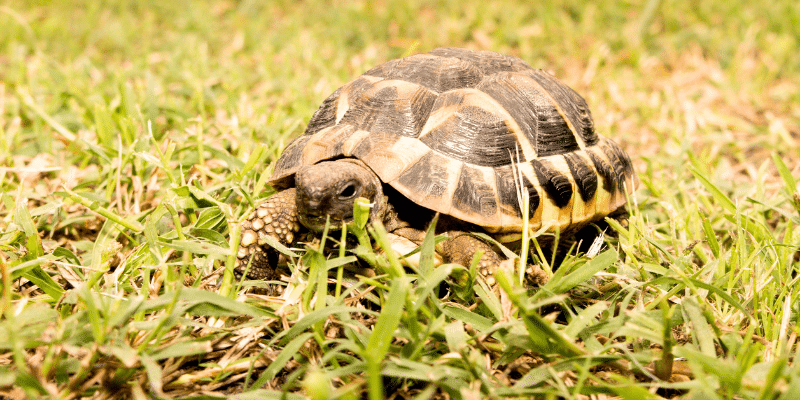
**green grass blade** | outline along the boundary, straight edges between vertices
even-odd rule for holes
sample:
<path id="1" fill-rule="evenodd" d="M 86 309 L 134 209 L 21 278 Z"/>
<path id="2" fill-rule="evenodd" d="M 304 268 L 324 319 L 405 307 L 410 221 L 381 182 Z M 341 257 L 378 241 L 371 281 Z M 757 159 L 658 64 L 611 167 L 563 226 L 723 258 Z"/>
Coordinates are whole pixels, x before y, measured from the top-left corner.
<path id="1" fill-rule="evenodd" d="M 785 184 L 787 191 L 791 194 L 797 191 L 797 184 L 795 179 L 792 175 L 789 169 L 782 159 L 777 153 L 772 153 L 772 159 L 778 172 Z"/>
<path id="2" fill-rule="evenodd" d="M 568 291 L 589 279 L 597 273 L 606 269 L 618 260 L 618 254 L 614 249 L 610 249 L 599 254 L 582 265 L 571 271 L 567 272 L 565 267 L 556 271 L 551 279 L 545 285 L 543 289 L 551 293 L 558 294 L 566 293 Z"/>
<path id="3" fill-rule="evenodd" d="M 284 346 L 282 350 L 278 355 L 261 374 L 251 387 L 255 388 L 259 388 L 263 386 L 268 382 L 272 380 L 291 359 L 296 356 L 301 347 L 305 345 L 307 341 L 311 339 L 313 335 L 310 333 L 304 333 L 295 337 Z"/>
<path id="4" fill-rule="evenodd" d="M 12 274 L 21 276 L 29 280 L 46 293 L 51 299 L 56 300 L 60 299 L 65 292 L 64 288 L 54 281 L 52 277 L 39 266 L 43 262 L 41 259 L 31 261 L 33 266 L 29 269 L 23 269 L 21 274 Z"/>
<path id="5" fill-rule="evenodd" d="M 444 332 L 446 341 L 451 351 L 456 352 L 462 351 L 467 345 L 468 337 L 465 332 L 463 323 L 459 321 L 454 321 L 444 326 Z"/>
<path id="6" fill-rule="evenodd" d="M 562 335 L 554 326 L 552 322 L 547 321 L 539 315 L 536 309 L 529 307 L 525 300 L 524 295 L 518 291 L 512 289 L 510 282 L 506 274 L 501 269 L 495 276 L 499 285 L 508 293 L 510 301 L 520 310 L 520 315 L 527 329 L 527 333 L 533 344 L 532 350 L 540 354 L 547 355 L 558 354 L 567 357 L 572 357 L 583 355 L 583 350 L 570 340 Z"/>
<path id="7" fill-rule="evenodd" d="M 374 316 L 381 315 L 378 312 L 361 308 L 336 305 L 332 305 L 324 308 L 312 311 L 307 314 L 302 318 L 295 322 L 293 326 L 287 331 L 280 343 L 281 345 L 285 345 L 288 341 L 297 336 L 317 323 L 323 321 L 336 314 L 343 314 L 362 313 Z"/>
<path id="8" fill-rule="evenodd" d="M 694 167 L 690 167 L 689 170 L 695 177 L 699 181 L 701 182 L 706 189 L 710 192 L 712 196 L 728 213 L 732 214 L 736 214 L 737 210 L 736 206 L 732 200 L 721 191 Z"/>
<path id="9" fill-rule="evenodd" d="M 593 304 L 583 310 L 574 317 L 564 329 L 564 334 L 569 337 L 576 337 L 587 327 L 594 322 L 596 322 L 595 317 L 608 309 L 608 304 L 603 302 L 599 302 L 594 304 Z"/>
<path id="10" fill-rule="evenodd" d="M 263 317 L 272 316 L 272 313 L 258 307 L 222 296 L 216 293 L 189 287 L 181 288 L 179 299 L 189 311 L 193 311 L 197 315 L 243 315 L 254 317 Z"/>
<path id="11" fill-rule="evenodd" d="M 697 301 L 694 297 L 687 297 L 682 303 L 684 312 L 688 315 L 687 321 L 692 322 L 692 334 L 699 344 L 700 350 L 708 356 L 716 356 L 716 350 L 714 346 L 715 335 L 704 315 Z"/>
<path id="12" fill-rule="evenodd" d="M 708 218 L 704 216 L 702 220 L 702 225 L 705 236 L 711 250 L 715 258 L 719 258 L 720 254 L 720 245 L 717 239 L 716 235 L 711 226 L 710 222 Z"/>
<path id="13" fill-rule="evenodd" d="M 368 383 L 368 391 L 370 400 L 380 400 L 384 395 L 380 370 L 380 365 L 386 355 L 400 321 L 405 303 L 409 284 L 406 278 L 395 278 L 393 281 L 379 317 L 369 338 L 364 357 L 367 361 Z"/>
<path id="14" fill-rule="evenodd" d="M 482 333 L 487 331 L 492 328 L 493 324 L 489 319 L 469 310 L 454 306 L 444 304 L 446 305 L 442 305 L 442 312 L 451 318 L 469 324 L 477 330 L 477 331 Z"/>

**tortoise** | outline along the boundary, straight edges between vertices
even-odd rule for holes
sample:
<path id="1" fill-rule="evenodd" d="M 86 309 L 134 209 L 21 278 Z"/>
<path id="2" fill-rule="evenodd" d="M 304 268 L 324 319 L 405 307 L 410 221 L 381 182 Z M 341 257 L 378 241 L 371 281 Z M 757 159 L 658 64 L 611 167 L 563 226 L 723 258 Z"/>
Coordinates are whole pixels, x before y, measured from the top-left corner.
<path id="1" fill-rule="evenodd" d="M 476 251 L 484 251 L 477 268 L 482 276 L 490 277 L 503 259 L 490 244 L 468 232 L 484 232 L 503 244 L 520 240 L 525 215 L 530 228 L 568 234 L 624 208 L 626 197 L 639 183 L 628 155 L 614 142 L 597 134 L 586 101 L 573 90 L 539 68 L 533 69 L 521 59 L 489 51 L 478 51 L 456 48 L 440 48 L 429 52 L 393 60 L 371 69 L 331 94 L 313 115 L 303 135 L 290 142 L 277 161 L 269 183 L 279 191 L 264 202 L 243 222 L 236 271 L 254 279 L 275 280 L 278 252 L 267 245 L 264 236 L 270 236 L 283 245 L 292 244 L 300 231 L 322 232 L 328 219 L 331 230 L 352 219 L 354 200 L 360 197 L 372 202 L 370 220 L 383 222 L 387 230 L 418 243 L 435 212 L 440 215 L 437 231 L 449 237 L 440 245 L 443 262 L 469 265 Z"/>

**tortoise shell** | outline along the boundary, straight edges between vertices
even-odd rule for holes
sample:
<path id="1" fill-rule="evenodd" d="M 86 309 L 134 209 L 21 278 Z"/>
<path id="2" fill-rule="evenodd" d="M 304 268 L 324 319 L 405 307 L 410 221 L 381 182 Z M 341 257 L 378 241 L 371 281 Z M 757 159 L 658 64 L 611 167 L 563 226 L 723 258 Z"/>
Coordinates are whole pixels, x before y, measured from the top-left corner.
<path id="1" fill-rule="evenodd" d="M 292 186 L 294 174 L 299 167 L 330 159 L 353 157 L 359 159 L 375 172 L 381 180 L 415 203 L 433 210 L 482 227 L 492 234 L 521 232 L 523 225 L 522 196 L 528 196 L 529 226 L 535 229 L 545 226 L 551 231 L 565 231 L 602 218 L 625 204 L 627 194 L 634 190 L 638 182 L 628 155 L 612 140 L 596 135 L 588 105 L 581 96 L 546 72 L 532 68 L 521 59 L 492 52 L 442 47 L 433 51 L 387 62 L 370 70 L 330 95 L 312 117 L 304 134 L 291 142 L 277 162 L 271 183 L 278 188 Z"/>

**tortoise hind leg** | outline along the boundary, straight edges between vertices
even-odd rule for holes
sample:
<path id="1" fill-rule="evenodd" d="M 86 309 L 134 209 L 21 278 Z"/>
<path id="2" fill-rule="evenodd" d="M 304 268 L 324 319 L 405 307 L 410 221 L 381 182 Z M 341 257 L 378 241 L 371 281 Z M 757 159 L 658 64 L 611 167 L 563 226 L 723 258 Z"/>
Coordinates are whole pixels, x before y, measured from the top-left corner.
<path id="1" fill-rule="evenodd" d="M 259 205 L 242 224 L 242 234 L 238 252 L 235 270 L 238 274 L 246 273 L 247 277 L 258 280 L 277 280 L 280 275 L 276 270 L 279 256 L 279 252 L 265 243 L 264 236 L 270 236 L 280 243 L 287 246 L 293 242 L 295 234 L 299 231 L 300 227 L 298 221 L 296 203 L 296 190 L 292 188 L 278 192 Z"/>
<path id="2" fill-rule="evenodd" d="M 490 285 L 494 285 L 494 279 L 492 276 L 499 266 L 503 259 L 488 243 L 472 235 L 462 231 L 452 230 L 443 234 L 449 238 L 439 244 L 438 252 L 444 263 L 451 263 L 469 267 L 476 252 L 482 251 L 483 254 L 477 266 L 478 272 Z M 407 227 L 401 227 L 393 230 L 393 233 L 403 237 L 417 244 L 421 244 L 427 232 L 415 228 Z"/>
<path id="3" fill-rule="evenodd" d="M 503 259 L 488 243 L 472 235 L 462 232 L 447 232 L 446 234 L 450 238 L 441 243 L 442 253 L 445 262 L 459 264 L 465 266 L 470 266 L 476 252 L 480 251 L 484 252 L 477 265 L 478 273 L 491 285 L 495 284 L 492 276 L 499 267 Z"/>

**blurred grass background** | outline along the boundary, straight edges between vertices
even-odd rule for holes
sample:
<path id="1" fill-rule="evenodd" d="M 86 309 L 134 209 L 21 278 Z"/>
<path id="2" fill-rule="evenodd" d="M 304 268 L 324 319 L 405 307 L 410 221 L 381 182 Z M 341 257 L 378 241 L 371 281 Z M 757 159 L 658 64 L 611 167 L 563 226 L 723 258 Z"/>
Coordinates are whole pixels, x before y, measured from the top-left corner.
<path id="1" fill-rule="evenodd" d="M 430 6 L 413 2 L 212 2 L 166 3 L 149 1 L 93 3 L 51 1 L 11 3 L 3 7 L 2 78 L 7 95 L 24 88 L 70 129 L 79 130 L 96 104 L 140 108 L 130 113 L 155 122 L 155 135 L 183 129 L 197 118 L 214 125 L 237 118 L 237 145 L 269 141 L 275 130 L 302 128 L 302 124 L 328 93 L 372 66 L 389 59 L 442 46 L 456 46 L 486 49 L 517 55 L 536 67 L 547 69 L 588 98 L 603 133 L 645 145 L 643 156 L 657 155 L 666 148 L 691 144 L 694 153 L 752 163 L 747 150 L 786 142 L 797 129 L 797 70 L 798 17 L 789 1 L 755 5 L 729 2 L 668 2 L 618 3 L 601 6 L 581 2 L 489 3 L 440 2 Z M 18 155 L 29 144 L 16 134 L 4 143 Z M 5 102 L 7 110 L 19 103 L 11 97 Z"/>
<path id="2" fill-rule="evenodd" d="M 201 280 L 227 263 L 230 228 L 262 193 L 269 166 L 289 139 L 301 133 L 317 105 L 336 88 L 375 65 L 394 58 L 445 46 L 488 49 L 521 57 L 532 66 L 548 70 L 588 99 L 599 132 L 618 141 L 632 156 L 643 183 L 632 225 L 641 231 L 620 248 L 634 272 L 642 285 L 657 276 L 697 276 L 718 269 L 704 281 L 733 295 L 757 318 L 755 334 L 771 343 L 753 362 L 776 361 L 775 354 L 794 349 L 797 290 L 794 229 L 800 207 L 794 177 L 800 176 L 800 15 L 794 2 L 666 1 L 587 2 L 421 1 L 29 1 L 11 0 L 0 3 L 0 253 L 4 269 L 3 326 L 0 384 L 9 396 L 110 396 L 108 387 L 126 386 L 130 396 L 166 396 L 235 387 L 186 378 L 181 391 L 167 392 L 162 386 L 179 380 L 172 359 L 151 353 L 161 338 L 193 337 L 198 347 L 181 347 L 176 356 L 209 351 L 211 338 L 179 329 L 177 310 L 147 303 L 147 313 L 118 314 L 112 302 L 103 323 L 97 321 L 97 297 L 164 300 L 185 283 L 211 292 L 220 288 Z M 727 299 L 703 309 L 723 324 L 746 329 L 746 319 Z M 104 384 L 94 363 L 111 355 L 127 369 Z M 681 393 L 727 396 L 719 378 L 707 378 Z M 790 394 L 796 369 L 777 375 L 776 396 Z M 98 351 L 109 343 L 129 342 L 135 353 Z M 85 323 L 91 325 L 91 341 L 69 342 Z M 548 393 L 569 397 L 583 392 L 557 388 Z M 264 318 L 260 311 L 236 309 L 255 318 Z M 26 321 L 35 314 L 21 311 L 38 310 L 42 320 Z M 228 280 L 220 292 L 236 293 Z M 32 326 L 23 336 L 15 333 L 19 326 Z M 493 393 L 485 383 L 474 393 Z M 664 285 L 670 296 L 684 292 Z M 713 376 L 714 367 L 695 367 Z"/>

